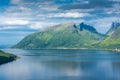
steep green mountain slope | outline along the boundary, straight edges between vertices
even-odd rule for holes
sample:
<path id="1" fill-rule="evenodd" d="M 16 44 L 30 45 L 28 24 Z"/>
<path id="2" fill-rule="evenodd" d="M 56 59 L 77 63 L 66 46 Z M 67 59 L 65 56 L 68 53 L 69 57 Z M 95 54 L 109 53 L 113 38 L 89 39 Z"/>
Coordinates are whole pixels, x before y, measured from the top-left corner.
<path id="1" fill-rule="evenodd" d="M 120 23 L 113 23 L 110 30 L 109 30 L 107 34 L 108 34 L 108 36 L 105 40 L 101 41 L 103 42 L 99 45 L 104 48 L 114 49 L 119 48 L 120 50 Z"/>
<path id="2" fill-rule="evenodd" d="M 29 35 L 26 37 L 16 45 L 13 48 L 31 49 L 67 49 L 65 48 L 69 49 L 73 49 L 76 48 L 74 49 L 86 48 L 90 48 L 94 47 L 92 45 L 100 42 L 105 36 L 101 34 L 99 34 L 95 28 L 91 26 L 87 25 L 83 23 L 82 23 L 78 26 L 76 26 L 73 22 L 69 22 L 69 23 L 58 25 L 50 27 L 49 27 L 46 29 L 42 31 Z"/>
<path id="3" fill-rule="evenodd" d="M 9 54 L 4 52 L 0 50 L 0 64 L 6 63 L 17 59 L 18 57 L 12 54 Z"/>

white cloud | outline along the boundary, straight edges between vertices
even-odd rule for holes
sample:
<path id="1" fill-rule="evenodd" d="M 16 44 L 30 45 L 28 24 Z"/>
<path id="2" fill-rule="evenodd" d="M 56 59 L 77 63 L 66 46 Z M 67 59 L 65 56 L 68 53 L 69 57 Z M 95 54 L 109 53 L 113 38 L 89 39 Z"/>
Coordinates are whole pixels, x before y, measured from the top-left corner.
<path id="1" fill-rule="evenodd" d="M 5 14 L 5 16 L 12 17 L 31 17 L 34 11 L 30 8 L 23 6 L 19 6 L 21 5 L 17 6 L 12 6 L 7 8 Z"/>
<path id="2" fill-rule="evenodd" d="M 32 29 L 41 29 L 39 30 L 45 29 L 45 28 L 50 26 L 57 25 L 59 23 L 51 22 L 35 22 L 30 25 L 28 27 Z"/>
<path id="3" fill-rule="evenodd" d="M 12 29 L 16 29 L 23 28 L 31 23 L 29 22 L 31 21 L 22 19 L 16 18 L 12 18 L 0 17 L 1 18 L 0 21 L 0 30 L 6 30 L 10 29 L 8 30 Z"/>
<path id="4" fill-rule="evenodd" d="M 114 7 L 112 8 L 107 10 L 106 12 L 110 12 L 107 14 L 115 14 L 119 16 L 120 14 L 120 4 L 116 4 L 112 6 Z"/>
<path id="5" fill-rule="evenodd" d="M 54 11 L 58 10 L 58 7 L 56 6 L 51 6 L 49 9 L 49 6 L 44 6 L 43 8 L 43 5 L 39 5 L 41 6 L 38 6 L 41 10 L 46 11 Z"/>
<path id="6" fill-rule="evenodd" d="M 23 29 L 27 27 L 31 22 L 31 19 L 24 17 L 17 17 L 16 15 L 16 17 L 12 15 L 10 15 L 9 16 L 5 14 L 2 16 L 0 16 L 0 30 L 7 30 L 16 29 L 20 30 L 18 29 Z M 10 13 L 12 14 L 12 12 Z M 12 11 L 12 10 L 11 9 L 11 11 Z M 7 12 L 6 11 L 6 13 L 7 13 Z M 14 12 L 13 13 L 14 15 Z M 8 14 L 9 14 L 9 13 L 8 12 Z M 19 14 L 20 14 L 20 13 L 19 12 Z"/>
<path id="7" fill-rule="evenodd" d="M 12 5 L 13 4 L 17 4 L 20 3 L 20 0 L 11 0 Z"/>
<path id="8" fill-rule="evenodd" d="M 1 28 L 0 26 L 0 30 L 7 30 L 10 29 L 8 30 L 13 29 L 17 29 L 17 27 L 15 26 L 2 26 Z"/>
<path id="9" fill-rule="evenodd" d="M 29 21 L 25 20 L 19 20 L 16 19 L 12 20 L 7 20 L 3 21 L 3 24 L 8 25 L 28 25 L 29 23 Z"/>
<path id="10" fill-rule="evenodd" d="M 78 18 L 88 16 L 90 15 L 88 13 L 84 13 L 72 12 L 68 12 L 66 13 L 58 13 L 49 15 L 48 17 L 58 17 L 71 18 Z"/>
<path id="11" fill-rule="evenodd" d="M 111 0 L 113 1 L 120 2 L 120 0 Z"/>
<path id="12" fill-rule="evenodd" d="M 34 29 L 39 29 L 43 28 L 43 27 L 41 23 L 33 23 L 35 24 L 31 24 L 29 27 L 29 28 Z"/>

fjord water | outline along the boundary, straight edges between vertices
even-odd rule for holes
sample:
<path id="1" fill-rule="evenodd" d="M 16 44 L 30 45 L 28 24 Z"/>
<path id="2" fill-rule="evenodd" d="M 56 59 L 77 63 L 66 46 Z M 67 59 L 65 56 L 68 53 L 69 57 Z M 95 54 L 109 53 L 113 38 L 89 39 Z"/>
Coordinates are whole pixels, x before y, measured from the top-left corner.
<path id="1" fill-rule="evenodd" d="M 16 61 L 11 62 L 0 66 L 0 80 L 120 80 L 120 53 L 118 52 L 109 51 L 97 50 L 29 50 L 11 49 L 4 49 L 5 52 L 7 52 L 15 54 L 21 57 L 21 58 Z"/>

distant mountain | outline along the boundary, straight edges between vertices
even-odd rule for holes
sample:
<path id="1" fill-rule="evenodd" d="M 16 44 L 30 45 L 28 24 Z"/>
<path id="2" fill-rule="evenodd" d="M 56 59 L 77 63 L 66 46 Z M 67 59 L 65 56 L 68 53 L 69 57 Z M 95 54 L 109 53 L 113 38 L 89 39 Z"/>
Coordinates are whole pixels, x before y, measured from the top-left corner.
<path id="1" fill-rule="evenodd" d="M 120 28 L 120 23 L 114 22 L 113 22 L 111 26 L 111 27 L 106 34 L 109 35 L 111 35 L 119 26 Z"/>
<path id="2" fill-rule="evenodd" d="M 106 37 L 105 36 L 97 32 L 97 31 L 94 27 L 87 25 L 83 23 L 82 23 L 78 25 L 77 25 L 72 22 L 68 22 L 68 23 L 58 25 L 49 27 L 39 32 L 29 35 L 26 37 L 16 45 L 13 48 L 31 49 L 72 49 L 76 48 L 74 49 L 86 48 L 90 48 L 94 47 L 93 45 L 98 43 L 101 42 L 102 39 Z"/>
<path id="3" fill-rule="evenodd" d="M 107 32 L 108 37 L 104 40 L 103 39 L 102 43 L 99 45 L 104 48 L 114 49 L 119 48 L 120 50 L 120 23 L 114 23 L 116 22 L 112 23 L 110 30 Z"/>

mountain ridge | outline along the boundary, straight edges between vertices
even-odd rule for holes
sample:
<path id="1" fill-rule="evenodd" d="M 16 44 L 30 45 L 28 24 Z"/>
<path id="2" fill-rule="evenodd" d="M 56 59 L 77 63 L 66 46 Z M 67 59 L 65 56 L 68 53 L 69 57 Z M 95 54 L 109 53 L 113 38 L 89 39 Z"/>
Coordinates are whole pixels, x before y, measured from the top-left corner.
<path id="1" fill-rule="evenodd" d="M 76 25 L 75 23 L 71 22 L 63 24 L 62 24 L 50 27 L 47 30 L 39 32 L 29 35 L 26 37 L 16 45 L 12 48 L 16 48 L 31 49 L 56 49 L 73 48 L 90 48 L 94 47 L 92 45 L 97 43 L 101 41 L 101 39 L 105 37 L 106 36 L 102 35 L 99 33 L 97 31 L 94 27 L 87 25 L 83 23 L 79 24 L 81 25 Z"/>
<path id="2" fill-rule="evenodd" d="M 113 22 L 111 26 L 111 27 L 106 34 L 102 34 L 97 31 L 93 26 L 88 25 L 83 22 L 78 25 L 77 25 L 73 22 L 67 22 L 69 23 L 61 24 L 57 25 L 46 28 L 46 30 L 31 34 L 26 37 L 16 45 L 12 47 L 14 48 L 31 49 L 113 49 L 120 48 L 120 23 Z"/>
<path id="3" fill-rule="evenodd" d="M 116 22 L 113 22 L 111 25 L 111 27 L 107 32 L 106 34 L 108 35 L 112 34 L 113 31 L 117 29 L 120 25 L 120 23 Z"/>

